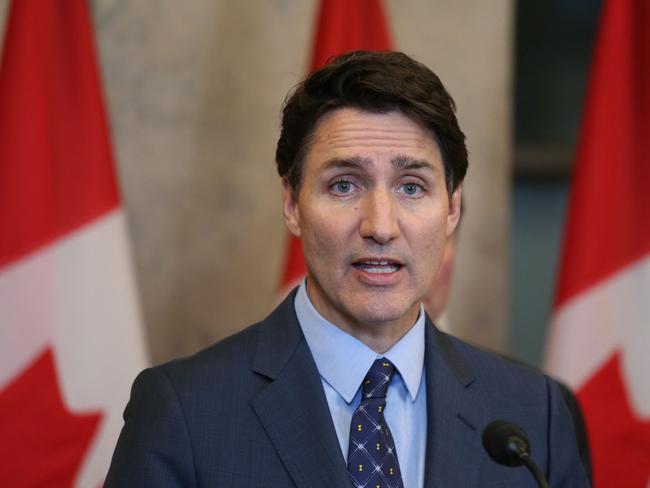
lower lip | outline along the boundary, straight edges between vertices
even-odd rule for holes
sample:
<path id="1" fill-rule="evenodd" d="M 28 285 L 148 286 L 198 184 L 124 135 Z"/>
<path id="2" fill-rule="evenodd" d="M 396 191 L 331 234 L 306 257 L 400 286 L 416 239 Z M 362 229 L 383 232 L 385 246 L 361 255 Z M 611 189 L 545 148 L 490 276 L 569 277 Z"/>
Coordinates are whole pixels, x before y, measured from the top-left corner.
<path id="1" fill-rule="evenodd" d="M 370 272 L 356 266 L 352 266 L 356 275 L 361 282 L 367 285 L 374 286 L 388 286 L 395 285 L 399 280 L 404 270 L 404 266 L 399 267 L 398 269 L 392 272 Z"/>

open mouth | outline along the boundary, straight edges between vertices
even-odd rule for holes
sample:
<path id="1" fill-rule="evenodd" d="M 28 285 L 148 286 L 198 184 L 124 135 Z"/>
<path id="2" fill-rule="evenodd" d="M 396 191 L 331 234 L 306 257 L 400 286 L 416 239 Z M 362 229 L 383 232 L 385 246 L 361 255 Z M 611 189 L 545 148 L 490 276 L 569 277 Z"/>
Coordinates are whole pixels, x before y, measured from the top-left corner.
<path id="1" fill-rule="evenodd" d="M 393 273 L 397 271 L 403 267 L 403 264 L 396 261 L 385 259 L 366 259 L 353 262 L 354 267 L 368 273 L 384 274 Z"/>

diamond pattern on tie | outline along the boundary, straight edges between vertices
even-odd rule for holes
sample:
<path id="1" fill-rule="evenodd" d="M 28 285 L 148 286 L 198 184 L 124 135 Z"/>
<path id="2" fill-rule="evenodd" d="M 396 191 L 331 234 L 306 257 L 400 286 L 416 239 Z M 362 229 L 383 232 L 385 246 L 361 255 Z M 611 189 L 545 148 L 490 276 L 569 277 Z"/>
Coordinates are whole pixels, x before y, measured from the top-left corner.
<path id="1" fill-rule="evenodd" d="M 394 442 L 384 416 L 387 391 L 395 371 L 394 365 L 388 360 L 382 357 L 374 362 L 364 380 L 360 405 L 353 414 L 350 430 L 350 441 L 348 453 L 348 472 L 354 488 L 404 488 Z"/>

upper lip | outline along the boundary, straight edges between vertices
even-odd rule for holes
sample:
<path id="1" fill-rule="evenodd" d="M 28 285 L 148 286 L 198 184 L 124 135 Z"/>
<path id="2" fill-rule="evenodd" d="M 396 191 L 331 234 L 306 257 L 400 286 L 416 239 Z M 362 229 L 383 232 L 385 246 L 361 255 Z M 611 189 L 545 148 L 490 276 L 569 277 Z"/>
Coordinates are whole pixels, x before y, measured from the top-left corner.
<path id="1" fill-rule="evenodd" d="M 397 265 L 402 266 L 405 264 L 400 260 L 392 257 L 378 256 L 367 256 L 363 257 L 357 258 L 352 261 L 352 264 L 358 264 L 383 265 Z"/>

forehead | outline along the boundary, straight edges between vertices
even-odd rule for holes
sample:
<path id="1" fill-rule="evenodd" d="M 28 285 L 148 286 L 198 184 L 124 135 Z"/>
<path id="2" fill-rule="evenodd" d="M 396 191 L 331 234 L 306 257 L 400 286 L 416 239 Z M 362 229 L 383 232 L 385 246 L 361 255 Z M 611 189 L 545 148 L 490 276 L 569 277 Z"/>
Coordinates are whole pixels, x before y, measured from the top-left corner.
<path id="1" fill-rule="evenodd" d="M 307 159 L 321 161 L 336 158 L 354 157 L 362 154 L 371 157 L 403 155 L 410 158 L 426 160 L 433 164 L 441 164 L 439 146 L 433 134 L 411 119 L 400 112 L 376 113 L 350 108 L 341 108 L 327 113 L 320 118 L 316 125 L 307 149 Z"/>

